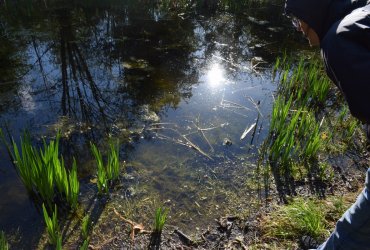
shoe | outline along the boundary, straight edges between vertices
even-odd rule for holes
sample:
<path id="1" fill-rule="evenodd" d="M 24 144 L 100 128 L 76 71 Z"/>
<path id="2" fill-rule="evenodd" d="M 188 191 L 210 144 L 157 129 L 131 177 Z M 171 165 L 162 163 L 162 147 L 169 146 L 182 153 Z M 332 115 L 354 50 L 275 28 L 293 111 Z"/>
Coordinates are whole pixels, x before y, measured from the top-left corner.
<path id="1" fill-rule="evenodd" d="M 313 238 L 310 236 L 303 236 L 300 240 L 300 247 L 304 250 L 317 249 L 319 247 L 319 243 Z"/>

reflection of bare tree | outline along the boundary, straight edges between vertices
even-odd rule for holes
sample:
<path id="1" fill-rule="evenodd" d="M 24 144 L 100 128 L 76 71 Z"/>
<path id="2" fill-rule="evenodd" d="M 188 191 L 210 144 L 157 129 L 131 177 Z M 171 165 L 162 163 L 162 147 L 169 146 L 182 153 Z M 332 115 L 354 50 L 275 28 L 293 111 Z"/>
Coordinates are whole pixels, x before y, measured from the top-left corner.
<path id="1" fill-rule="evenodd" d="M 103 105 L 107 104 L 99 88 L 95 82 L 84 57 L 81 52 L 79 47 L 76 42 L 76 39 L 72 31 L 71 20 L 68 11 L 59 11 L 60 29 L 60 55 L 61 63 L 62 85 L 62 96 L 61 100 L 62 114 L 65 116 L 74 116 L 76 119 L 91 124 L 93 119 L 96 121 L 100 121 L 104 127 L 107 127 L 107 123 L 108 115 Z M 77 117 L 79 113 L 82 117 Z"/>

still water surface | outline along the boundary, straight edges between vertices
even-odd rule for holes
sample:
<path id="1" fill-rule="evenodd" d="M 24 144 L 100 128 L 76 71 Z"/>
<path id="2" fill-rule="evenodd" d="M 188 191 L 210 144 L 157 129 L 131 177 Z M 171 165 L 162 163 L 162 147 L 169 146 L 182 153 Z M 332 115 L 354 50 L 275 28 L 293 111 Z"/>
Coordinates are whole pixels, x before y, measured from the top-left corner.
<path id="1" fill-rule="evenodd" d="M 246 211 L 257 191 L 250 184 L 256 164 L 258 146 L 263 142 L 269 127 L 269 116 L 276 86 L 272 79 L 271 69 L 276 57 L 295 43 L 291 33 L 284 32 L 281 13 L 282 7 L 278 5 L 247 9 L 240 14 L 220 13 L 169 13 L 155 7 L 100 4 L 96 5 L 72 4 L 61 1 L 54 5 L 1 6 L 0 62 L 0 127 L 8 131 L 18 142 L 23 130 L 29 130 L 35 144 L 40 144 L 41 137 L 52 138 L 59 129 L 62 133 L 61 151 L 67 163 L 73 156 L 77 158 L 82 185 L 81 192 L 81 204 L 88 203 L 96 191 L 93 183 L 95 170 L 88 142 L 93 141 L 103 148 L 109 135 L 120 139 L 122 144 L 120 149 L 121 159 L 126 162 L 126 172 L 122 178 L 122 185 L 112 193 L 111 203 L 121 207 L 128 203 L 135 204 L 150 199 L 171 209 L 170 224 L 189 230 L 221 215 Z M 0 170 L 0 229 L 36 244 L 43 227 L 42 218 L 14 171 L 5 149 L 1 145 Z M 138 213 L 131 216 L 138 219 L 144 215 Z M 241 139 L 242 134 L 250 128 L 250 132 Z"/>

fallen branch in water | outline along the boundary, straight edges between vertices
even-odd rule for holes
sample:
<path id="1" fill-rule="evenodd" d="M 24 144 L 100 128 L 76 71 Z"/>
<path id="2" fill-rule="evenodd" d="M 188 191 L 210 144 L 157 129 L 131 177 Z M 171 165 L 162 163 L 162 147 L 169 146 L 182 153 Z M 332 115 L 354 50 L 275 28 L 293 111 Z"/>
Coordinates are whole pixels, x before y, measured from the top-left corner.
<path id="1" fill-rule="evenodd" d="M 192 122 L 193 124 L 202 135 L 205 140 L 209 146 L 211 150 L 211 152 L 214 152 L 214 148 L 213 147 L 210 143 L 208 139 L 201 128 L 194 122 Z"/>
<path id="2" fill-rule="evenodd" d="M 187 138 L 186 135 L 181 134 L 179 131 L 173 128 L 159 127 L 161 128 L 150 128 L 147 130 L 169 130 L 174 132 L 178 135 L 184 140 L 186 141 L 186 143 L 172 139 L 173 142 L 188 146 L 194 149 L 204 156 L 211 160 L 213 160 L 213 158 L 206 153 L 199 147 Z M 166 137 L 167 136 L 161 135 L 164 137 Z M 167 138 L 169 138 L 168 136 Z"/>

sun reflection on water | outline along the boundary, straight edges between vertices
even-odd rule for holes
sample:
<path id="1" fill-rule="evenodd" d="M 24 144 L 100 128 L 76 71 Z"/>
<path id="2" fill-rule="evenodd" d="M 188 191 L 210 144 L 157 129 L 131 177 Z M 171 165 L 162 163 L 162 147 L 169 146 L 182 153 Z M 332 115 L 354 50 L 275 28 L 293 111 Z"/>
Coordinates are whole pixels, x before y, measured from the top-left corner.
<path id="1" fill-rule="evenodd" d="M 209 68 L 209 69 L 206 74 L 207 78 L 207 84 L 213 88 L 216 88 L 221 86 L 225 81 L 224 72 L 225 74 L 224 70 L 221 65 L 217 63 L 213 63 Z"/>

